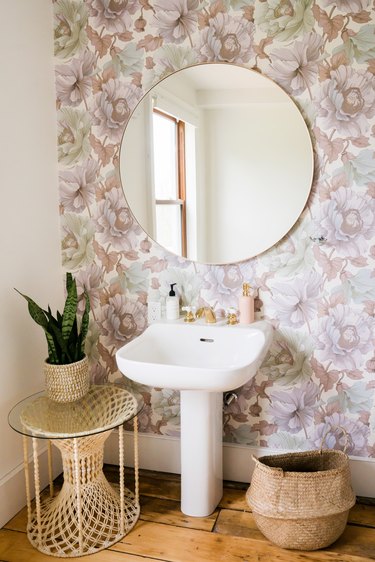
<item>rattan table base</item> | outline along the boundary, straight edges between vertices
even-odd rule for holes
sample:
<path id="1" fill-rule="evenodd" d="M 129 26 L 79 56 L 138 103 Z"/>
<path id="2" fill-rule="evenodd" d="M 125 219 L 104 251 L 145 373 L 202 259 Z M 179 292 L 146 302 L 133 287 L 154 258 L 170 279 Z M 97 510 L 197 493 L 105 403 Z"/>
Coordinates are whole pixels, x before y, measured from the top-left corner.
<path id="1" fill-rule="evenodd" d="M 53 441 L 62 453 L 64 481 L 61 491 L 56 496 L 41 500 L 40 493 L 37 440 L 33 438 L 34 475 L 36 498 L 36 508 L 33 514 L 28 501 L 28 524 L 27 531 L 29 540 L 33 546 L 43 553 L 58 557 L 73 557 L 91 554 L 106 548 L 123 538 L 132 528 L 138 519 L 140 511 L 138 493 L 138 459 L 135 458 L 135 495 L 124 486 L 123 448 L 123 428 L 119 427 L 120 476 L 120 485 L 115 487 L 106 480 L 103 471 L 103 459 L 104 443 L 112 431 L 107 431 L 94 435 L 70 439 L 57 439 Z M 136 458 L 138 454 L 136 444 L 135 450 Z M 134 418 L 134 428 L 138 420 Z M 135 444 L 137 435 L 135 430 Z"/>

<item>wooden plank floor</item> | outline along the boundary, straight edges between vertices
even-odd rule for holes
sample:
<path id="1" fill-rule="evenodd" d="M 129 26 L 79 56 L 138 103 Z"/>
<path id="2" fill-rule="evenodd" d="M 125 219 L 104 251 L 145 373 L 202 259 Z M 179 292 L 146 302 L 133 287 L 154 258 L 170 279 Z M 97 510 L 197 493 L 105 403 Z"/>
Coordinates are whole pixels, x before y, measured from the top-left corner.
<path id="1" fill-rule="evenodd" d="M 151 471 L 140 471 L 141 516 L 134 529 L 122 540 L 108 549 L 94 555 L 69 559 L 91 562 L 284 562 L 367 562 L 375 559 L 375 506 L 358 502 L 350 512 L 349 523 L 342 537 L 331 546 L 323 550 L 312 552 L 304 552 L 284 550 L 273 545 L 259 532 L 245 500 L 246 484 L 225 482 L 224 496 L 214 514 L 205 518 L 192 518 L 181 513 L 179 504 L 180 490 L 180 477 Z M 52 558 L 39 552 L 29 544 L 26 534 L 26 509 L 23 509 L 0 530 L 0 562 L 51 562 Z M 107 466 L 105 470 L 108 479 L 114 483 L 117 479 L 118 468 Z M 129 468 L 127 486 L 132 488 L 132 474 Z"/>

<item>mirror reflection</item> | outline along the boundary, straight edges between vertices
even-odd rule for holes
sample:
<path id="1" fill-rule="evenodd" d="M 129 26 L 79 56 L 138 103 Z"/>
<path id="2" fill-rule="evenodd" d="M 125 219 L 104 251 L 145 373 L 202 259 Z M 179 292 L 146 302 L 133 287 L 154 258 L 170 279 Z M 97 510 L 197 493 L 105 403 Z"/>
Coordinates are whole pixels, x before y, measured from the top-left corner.
<path id="1" fill-rule="evenodd" d="M 296 222 L 306 203 L 310 191 L 313 172 L 313 156 L 310 136 L 302 116 L 295 104 L 279 86 L 258 73 L 235 65 L 211 63 L 186 68 L 164 79 L 144 96 L 133 113 L 125 130 L 120 153 L 120 173 L 126 199 L 136 219 L 150 237 L 172 252 L 203 263 L 233 263 L 258 255 L 280 240 Z"/>

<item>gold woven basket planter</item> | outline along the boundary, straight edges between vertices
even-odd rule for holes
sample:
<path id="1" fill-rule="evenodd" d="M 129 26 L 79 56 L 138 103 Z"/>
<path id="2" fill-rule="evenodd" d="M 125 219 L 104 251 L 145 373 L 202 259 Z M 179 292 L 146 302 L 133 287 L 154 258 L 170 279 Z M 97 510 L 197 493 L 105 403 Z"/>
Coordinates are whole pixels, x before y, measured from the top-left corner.
<path id="1" fill-rule="evenodd" d="M 254 458 L 256 464 L 251 483 L 246 495 L 247 502 L 252 510 L 256 524 L 264 535 L 275 544 L 286 549 L 307 550 L 316 550 L 329 546 L 342 534 L 346 526 L 349 510 L 355 503 L 355 497 L 351 485 L 348 457 L 344 452 L 331 450 L 318 450 L 260 457 L 259 459 Z"/>
<path id="2" fill-rule="evenodd" d="M 45 361 L 44 365 L 45 383 L 47 395 L 52 401 L 65 403 L 76 401 L 83 397 L 88 391 L 90 386 L 88 357 L 84 357 L 83 359 L 74 363 L 62 365 L 51 364 Z"/>

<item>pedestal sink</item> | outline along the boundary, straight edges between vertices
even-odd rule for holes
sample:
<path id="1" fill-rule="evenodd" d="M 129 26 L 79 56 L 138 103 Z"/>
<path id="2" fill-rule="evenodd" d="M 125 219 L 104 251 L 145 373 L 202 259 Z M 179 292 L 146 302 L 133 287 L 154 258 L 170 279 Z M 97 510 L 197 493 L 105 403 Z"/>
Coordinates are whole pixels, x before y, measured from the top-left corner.
<path id="1" fill-rule="evenodd" d="M 177 389 L 181 391 L 181 509 L 187 516 L 207 516 L 214 511 L 222 496 L 222 393 L 240 387 L 255 375 L 265 356 L 272 340 L 272 328 L 269 323 L 262 321 L 247 325 L 228 326 L 224 324 L 205 325 L 200 323 L 188 324 L 181 320 L 173 322 L 163 322 L 151 324 L 140 336 L 117 351 L 116 358 L 120 371 L 133 381 L 153 387 Z"/>

